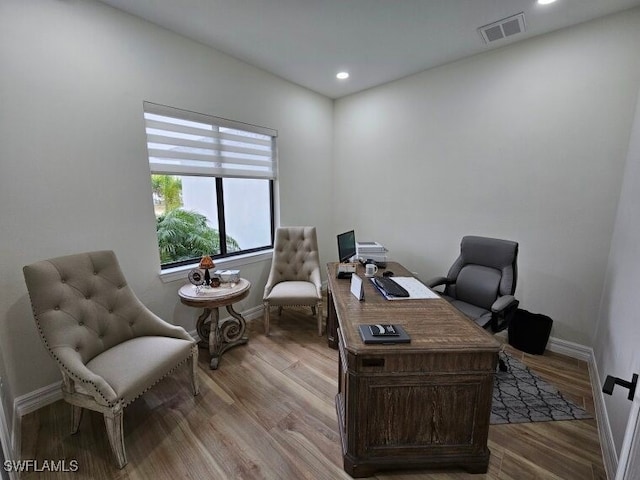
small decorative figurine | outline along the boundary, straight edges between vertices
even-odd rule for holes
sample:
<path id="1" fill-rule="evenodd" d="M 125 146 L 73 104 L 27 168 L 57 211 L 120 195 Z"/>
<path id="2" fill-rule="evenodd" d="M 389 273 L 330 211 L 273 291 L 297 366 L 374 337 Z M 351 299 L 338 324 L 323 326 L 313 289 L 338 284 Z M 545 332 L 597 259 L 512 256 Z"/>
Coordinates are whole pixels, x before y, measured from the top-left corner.
<path id="1" fill-rule="evenodd" d="M 205 270 L 204 278 L 206 287 L 211 287 L 211 277 L 209 273 L 209 269 L 216 267 L 214 263 L 210 256 L 203 256 L 199 264 L 199 268 Z"/>

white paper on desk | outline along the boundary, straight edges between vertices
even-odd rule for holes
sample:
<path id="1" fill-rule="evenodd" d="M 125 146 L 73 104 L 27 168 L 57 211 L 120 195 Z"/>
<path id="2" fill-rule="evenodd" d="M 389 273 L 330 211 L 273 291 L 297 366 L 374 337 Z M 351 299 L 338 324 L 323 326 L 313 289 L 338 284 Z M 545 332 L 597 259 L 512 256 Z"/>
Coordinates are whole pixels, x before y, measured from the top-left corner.
<path id="1" fill-rule="evenodd" d="M 422 299 L 436 299 L 440 298 L 438 294 L 432 291 L 415 277 L 397 277 L 395 276 L 391 278 L 409 293 L 409 297 L 394 297 L 385 295 L 386 298 L 390 300 L 399 300 Z"/>
<path id="2" fill-rule="evenodd" d="M 362 280 L 357 274 L 353 273 L 351 277 L 350 292 L 359 300 L 364 300 L 364 288 Z"/>

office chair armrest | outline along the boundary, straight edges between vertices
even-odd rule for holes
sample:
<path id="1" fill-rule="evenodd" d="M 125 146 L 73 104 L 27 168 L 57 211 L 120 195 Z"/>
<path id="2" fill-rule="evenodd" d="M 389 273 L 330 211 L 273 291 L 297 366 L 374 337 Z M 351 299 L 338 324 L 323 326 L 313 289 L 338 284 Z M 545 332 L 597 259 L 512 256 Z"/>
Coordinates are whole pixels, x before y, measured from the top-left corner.
<path id="1" fill-rule="evenodd" d="M 496 333 L 508 328 L 511 319 L 515 314 L 519 304 L 519 301 L 512 295 L 504 295 L 506 296 L 499 297 L 493 304 L 491 308 L 492 312 L 492 316 L 490 326 L 492 332 Z"/>
<path id="2" fill-rule="evenodd" d="M 513 303 L 518 304 L 518 302 L 513 295 L 505 295 L 500 297 L 492 304 L 491 309 L 492 312 L 497 314 L 502 312 L 509 308 Z"/>
<path id="3" fill-rule="evenodd" d="M 455 283 L 454 282 L 446 277 L 435 277 L 425 282 L 425 285 L 431 288 L 442 285 L 449 285 L 453 283 Z"/>

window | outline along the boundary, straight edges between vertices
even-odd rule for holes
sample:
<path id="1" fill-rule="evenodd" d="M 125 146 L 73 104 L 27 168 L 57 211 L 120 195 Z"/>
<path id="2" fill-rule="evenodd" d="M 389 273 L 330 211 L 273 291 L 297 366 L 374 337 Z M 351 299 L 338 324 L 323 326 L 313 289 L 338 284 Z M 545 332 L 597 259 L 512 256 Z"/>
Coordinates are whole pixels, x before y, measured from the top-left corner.
<path id="1" fill-rule="evenodd" d="M 276 177 L 276 131 L 265 128 L 145 102 L 144 113 L 159 250 L 163 269 L 197 262 L 204 254 L 220 258 L 269 249 L 273 247 L 274 215 L 274 192 L 273 183 Z"/>

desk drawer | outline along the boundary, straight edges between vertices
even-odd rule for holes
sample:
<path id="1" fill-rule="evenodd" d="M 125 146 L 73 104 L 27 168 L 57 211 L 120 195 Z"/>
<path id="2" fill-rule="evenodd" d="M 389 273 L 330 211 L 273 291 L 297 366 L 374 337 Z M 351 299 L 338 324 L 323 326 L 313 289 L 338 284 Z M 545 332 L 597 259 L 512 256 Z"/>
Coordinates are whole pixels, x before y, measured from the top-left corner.
<path id="1" fill-rule="evenodd" d="M 400 373 L 431 374 L 435 372 L 444 373 L 477 373 L 494 372 L 497 366 L 497 351 L 491 351 L 483 352 L 473 351 L 465 352 L 436 352 L 422 353 L 410 352 L 406 353 L 396 352 L 388 354 L 370 355 L 349 355 L 345 351 L 345 358 L 352 362 L 348 365 L 353 372 L 370 374 L 381 373 L 379 374 Z"/>
<path id="2" fill-rule="evenodd" d="M 441 454 L 447 451 L 458 454 L 472 454 L 486 450 L 486 444 L 493 379 L 491 375 L 463 375 L 435 374 L 385 377 L 380 376 L 359 378 L 355 389 L 358 408 L 353 412 L 356 416 L 355 421 L 359 426 L 356 441 L 356 456 L 401 456 L 424 455 L 431 451 Z"/>

